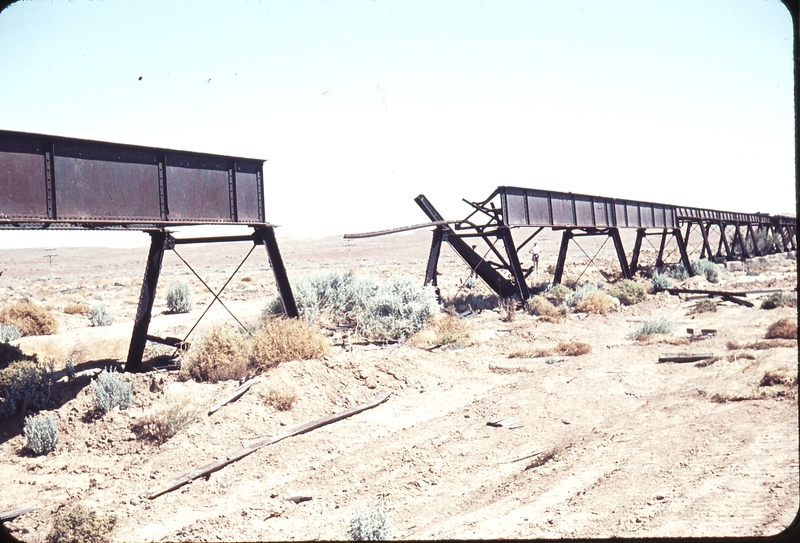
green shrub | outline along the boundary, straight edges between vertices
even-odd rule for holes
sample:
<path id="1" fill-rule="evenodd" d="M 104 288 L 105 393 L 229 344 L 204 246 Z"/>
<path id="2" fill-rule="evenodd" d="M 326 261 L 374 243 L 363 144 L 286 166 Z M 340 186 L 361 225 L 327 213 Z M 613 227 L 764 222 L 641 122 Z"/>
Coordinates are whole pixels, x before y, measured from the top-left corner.
<path id="1" fill-rule="evenodd" d="M 187 313 L 193 309 L 193 299 L 191 287 L 187 281 L 176 281 L 171 284 L 168 289 L 166 300 L 169 311 L 173 313 Z"/>
<path id="2" fill-rule="evenodd" d="M 628 306 L 633 305 L 642 301 L 648 296 L 644 286 L 632 280 L 624 279 L 616 284 L 610 291 L 611 296 L 619 299 L 621 303 Z"/>
<path id="3" fill-rule="evenodd" d="M 392 537 L 388 519 L 384 511 L 371 502 L 364 508 L 359 508 L 355 512 L 346 535 L 348 539 L 355 541 L 380 540 L 386 540 Z"/>
<path id="4" fill-rule="evenodd" d="M 637 340 L 643 339 L 650 335 L 661 334 L 671 334 L 676 328 L 676 327 L 672 320 L 666 317 L 659 317 L 661 318 L 649 319 L 645 319 L 640 327 L 632 330 L 629 332 L 628 337 Z"/>
<path id="5" fill-rule="evenodd" d="M 111 367 L 111 371 L 103 370 L 92 384 L 94 395 L 94 402 L 96 410 L 103 413 L 107 413 L 116 406 L 123 410 L 127 409 L 131 404 L 133 392 L 133 384 L 126 381 L 117 373 Z"/>
<path id="6" fill-rule="evenodd" d="M 398 278 L 386 283 L 379 283 L 367 278 L 358 278 L 351 273 L 327 272 L 306 276 L 292 285 L 299 311 L 309 323 L 317 322 L 339 326 L 352 327 L 367 338 L 376 340 L 397 339 L 411 335 L 422 327 L 428 319 L 440 310 L 434 289 L 404 278 Z M 275 314 L 283 311 L 279 297 L 267 304 L 264 312 Z"/>
<path id="7" fill-rule="evenodd" d="M 98 516 L 95 511 L 78 504 L 63 510 L 58 514 L 50 531 L 47 536 L 47 543 L 106 543 L 116 524 L 116 517 L 112 515 Z"/>
<path id="8" fill-rule="evenodd" d="M 0 372 L 0 400 L 0 416 L 7 417 L 14 415 L 27 401 L 27 408 L 36 411 L 48 407 L 51 402 L 51 396 L 53 381 L 53 367 L 52 362 L 49 367 L 41 367 L 36 363 L 35 360 L 23 360 L 15 363 Z"/>
<path id="9" fill-rule="evenodd" d="M 651 280 L 652 287 L 654 292 L 658 292 L 663 291 L 669 289 L 673 287 L 673 283 L 669 276 L 664 274 L 660 274 L 656 273 Z"/>
<path id="10" fill-rule="evenodd" d="M 107 305 L 102 303 L 92 305 L 89 317 L 92 324 L 95 327 L 112 325 L 114 321 L 114 316 Z"/>
<path id="11" fill-rule="evenodd" d="M 46 454 L 53 451 L 59 440 L 59 436 L 57 424 L 55 417 L 51 414 L 43 414 L 41 415 L 25 417 L 25 421 L 23 431 L 27 441 L 27 446 L 36 456 Z"/>
<path id="12" fill-rule="evenodd" d="M 0 343 L 9 343 L 17 340 L 21 337 L 21 333 L 19 329 L 16 325 L 12 324 L 4 324 L 0 326 Z"/>
<path id="13" fill-rule="evenodd" d="M 760 307 L 768 310 L 786 306 L 787 302 L 786 298 L 782 292 L 776 292 L 772 293 L 763 300 Z"/>

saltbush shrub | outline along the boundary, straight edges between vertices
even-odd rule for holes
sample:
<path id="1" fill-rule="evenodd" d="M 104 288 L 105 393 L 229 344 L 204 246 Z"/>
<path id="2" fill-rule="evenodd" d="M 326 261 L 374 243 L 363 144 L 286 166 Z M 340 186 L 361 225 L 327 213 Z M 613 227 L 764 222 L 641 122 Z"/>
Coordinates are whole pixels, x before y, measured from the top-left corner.
<path id="1" fill-rule="evenodd" d="M 683 281 L 689 278 L 690 276 L 688 271 L 682 262 L 681 262 L 676 265 L 671 265 L 667 267 L 666 271 L 666 275 L 675 279 L 679 281 Z"/>
<path id="2" fill-rule="evenodd" d="M 346 535 L 348 539 L 355 541 L 382 540 L 386 540 L 391 538 L 391 531 L 388 519 L 386 513 L 372 502 L 369 502 L 365 508 L 359 508 L 355 511 Z"/>
<path id="3" fill-rule="evenodd" d="M 570 308 L 574 308 L 578 302 L 591 293 L 597 291 L 597 288 L 595 284 L 590 282 L 586 282 L 575 289 L 573 294 L 567 296 L 564 303 Z"/>
<path id="4" fill-rule="evenodd" d="M 94 395 L 94 402 L 96 410 L 103 413 L 107 413 L 116 406 L 125 411 L 130 405 L 132 400 L 133 390 L 133 384 L 125 380 L 112 368 L 109 370 L 103 370 L 92 384 Z"/>
<path id="5" fill-rule="evenodd" d="M 439 309 L 434 288 L 405 278 L 398 278 L 386 283 L 379 283 L 368 278 L 355 277 L 352 273 L 326 272 L 309 275 L 296 282 L 292 287 L 299 311 L 309 323 L 315 323 L 354 327 L 361 335 L 374 340 L 397 340 L 412 334 L 421 328 Z M 283 308 L 279 298 L 274 298 L 265 308 L 264 312 L 275 314 L 282 312 Z"/>
<path id="6" fill-rule="evenodd" d="M 560 283 L 553 285 L 550 289 L 546 291 L 545 296 L 548 299 L 555 305 L 560 305 L 566 301 L 568 297 L 574 293 L 574 291 L 565 285 Z"/>
<path id="7" fill-rule="evenodd" d="M 106 543 L 116 524 L 116 517 L 112 515 L 99 516 L 95 511 L 78 504 L 63 509 L 57 516 L 51 529 L 47 536 L 47 543 Z"/>
<path id="8" fill-rule="evenodd" d="M 786 306 L 787 302 L 786 298 L 782 292 L 774 292 L 761 301 L 761 309 L 771 310 L 777 308 Z"/>
<path id="9" fill-rule="evenodd" d="M 692 269 L 695 275 L 704 275 L 707 281 L 711 283 L 718 283 L 720 279 L 719 270 L 718 266 L 713 262 L 706 259 L 701 259 L 697 260 L 692 260 L 691 263 Z"/>
<path id="10" fill-rule="evenodd" d="M 105 304 L 101 303 L 97 303 L 91 307 L 89 316 L 92 326 L 98 327 L 101 326 L 109 326 L 113 324 L 114 320 L 114 316 L 109 307 Z"/>
<path id="11" fill-rule="evenodd" d="M 59 440 L 58 425 L 54 416 L 50 413 L 33 416 L 26 416 L 23 431 L 27 441 L 27 447 L 36 455 L 44 455 L 54 450 Z"/>
<path id="12" fill-rule="evenodd" d="M 9 343 L 17 340 L 21 337 L 21 333 L 19 329 L 16 325 L 12 324 L 4 324 L 0 326 L 0 343 Z"/>
<path id="13" fill-rule="evenodd" d="M 0 372 L 0 412 L 0 416 L 7 417 L 14 415 L 24 404 L 29 409 L 36 411 L 50 406 L 52 388 L 54 380 L 54 375 L 52 362 L 47 368 L 38 364 L 33 360 L 22 360 L 14 363 Z"/>
<path id="14" fill-rule="evenodd" d="M 657 334 L 671 334 L 676 328 L 676 327 L 672 320 L 667 317 L 660 317 L 653 319 L 647 319 L 643 320 L 642 325 L 638 328 L 634 329 L 629 332 L 628 337 L 637 340 L 644 339 L 649 336 Z"/>
<path id="15" fill-rule="evenodd" d="M 624 279 L 616 284 L 610 291 L 611 296 L 615 297 L 624 305 L 630 306 L 638 303 L 647 298 L 647 293 L 644 286 L 630 279 Z"/>
<path id="16" fill-rule="evenodd" d="M 49 310 L 40 307 L 29 301 L 23 301 L 14 303 L 4 307 L 0 312 L 0 325 L 4 324 L 15 325 L 23 336 L 51 335 L 57 333 L 58 329 L 57 322 Z"/>
<path id="17" fill-rule="evenodd" d="M 187 281 L 176 281 L 171 284 L 168 289 L 166 300 L 169 311 L 173 313 L 187 313 L 191 311 L 193 307 L 193 297 L 191 287 Z"/>
<path id="18" fill-rule="evenodd" d="M 660 274 L 656 273 L 651 280 L 652 287 L 654 292 L 658 292 L 663 291 L 669 289 L 673 287 L 673 283 L 669 276 L 665 274 Z"/>
<path id="19" fill-rule="evenodd" d="M 460 294 L 456 296 L 445 305 L 452 307 L 455 311 L 460 313 L 469 310 L 475 311 L 492 310 L 498 308 L 499 304 L 499 297 L 494 294 L 486 294 L 471 292 L 465 294 Z"/>

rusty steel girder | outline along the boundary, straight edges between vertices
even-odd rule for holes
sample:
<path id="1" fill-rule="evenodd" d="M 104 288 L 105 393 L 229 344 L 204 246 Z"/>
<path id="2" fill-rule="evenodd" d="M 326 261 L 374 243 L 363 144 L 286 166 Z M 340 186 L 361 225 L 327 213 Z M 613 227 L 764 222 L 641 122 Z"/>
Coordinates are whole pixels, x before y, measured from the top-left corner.
<path id="1" fill-rule="evenodd" d="M 150 227 L 205 224 L 265 224 L 263 180 L 263 160 L 180 151 L 0 130 L 0 228 L 33 227 L 37 224 L 67 227 Z"/>

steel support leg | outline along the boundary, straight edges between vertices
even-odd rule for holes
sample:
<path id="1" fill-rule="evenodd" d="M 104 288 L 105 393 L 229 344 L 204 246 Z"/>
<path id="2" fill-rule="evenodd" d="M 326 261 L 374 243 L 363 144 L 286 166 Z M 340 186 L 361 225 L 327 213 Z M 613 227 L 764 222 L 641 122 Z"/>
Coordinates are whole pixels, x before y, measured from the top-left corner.
<path id="1" fill-rule="evenodd" d="M 710 229 L 711 223 L 700 223 L 699 224 L 703 241 L 702 244 L 702 248 L 700 258 L 712 259 L 712 252 L 708 236 Z"/>
<path id="2" fill-rule="evenodd" d="M 508 228 L 501 229 L 501 234 L 506 250 L 511 270 L 521 302 L 525 302 L 530 296 L 524 273 L 521 267 L 511 232 Z"/>
<path id="3" fill-rule="evenodd" d="M 570 230 L 565 230 L 562 235 L 562 239 L 557 262 L 553 280 L 553 284 L 560 284 L 562 279 L 565 263 L 569 243 L 573 236 L 572 231 Z"/>
<path id="4" fill-rule="evenodd" d="M 151 319 L 156 290 L 162 265 L 165 248 L 165 243 L 167 236 L 166 231 L 150 232 L 151 243 L 135 321 L 127 359 L 124 369 L 127 372 L 136 372 L 141 371 L 142 358 L 146 344 L 148 327 Z"/>
<path id="5" fill-rule="evenodd" d="M 613 240 L 624 279 L 632 279 L 632 274 L 628 264 L 627 259 L 621 239 L 618 228 L 609 228 L 609 235 Z"/>
<path id="6" fill-rule="evenodd" d="M 440 227 L 437 227 L 433 232 L 431 248 L 427 265 L 424 285 L 430 285 L 437 286 L 437 270 L 444 230 Z"/>
<path id="7" fill-rule="evenodd" d="M 681 231 L 678 227 L 672 230 L 675 237 L 681 257 L 681 260 L 685 268 L 689 274 L 691 276 L 695 275 L 691 265 L 686 247 L 686 243 L 681 234 Z"/>
<path id="8" fill-rule="evenodd" d="M 635 242 L 631 259 L 630 268 L 630 273 L 635 274 L 637 270 L 638 265 L 638 261 L 642 243 L 642 241 L 646 235 L 646 229 L 642 228 L 637 228 L 637 236 Z"/>
<path id="9" fill-rule="evenodd" d="M 662 232 L 660 245 L 655 265 L 658 269 L 664 265 L 663 260 L 663 254 L 665 249 L 668 232 L 666 228 Z"/>
<path id="10" fill-rule="evenodd" d="M 274 233 L 274 227 L 268 226 L 266 227 L 255 227 L 257 234 L 264 243 L 277 285 L 284 310 L 285 315 L 290 318 L 297 318 L 299 314 L 293 294 Z"/>

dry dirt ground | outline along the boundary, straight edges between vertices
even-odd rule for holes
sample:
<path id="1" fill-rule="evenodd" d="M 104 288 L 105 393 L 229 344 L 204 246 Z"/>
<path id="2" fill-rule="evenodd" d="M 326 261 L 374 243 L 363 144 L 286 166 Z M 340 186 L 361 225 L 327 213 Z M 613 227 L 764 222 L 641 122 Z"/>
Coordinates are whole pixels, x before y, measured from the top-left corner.
<path id="1" fill-rule="evenodd" d="M 136 421 L 181 393 L 206 408 L 235 389 L 237 382 L 206 384 L 178 381 L 175 372 L 157 371 L 127 376 L 136 384 L 132 408 L 99 418 L 88 417 L 93 402 L 89 376 L 56 386 L 54 408 L 62 439 L 52 454 L 36 458 L 25 451 L 21 416 L 0 420 L 0 510 L 31 506 L 39 509 L 4 523 L 14 536 L 25 541 L 43 541 L 61 505 L 79 503 L 118 518 L 112 541 L 342 540 L 356 509 L 372 501 L 384 505 L 395 539 L 756 536 L 778 534 L 794 521 L 800 505 L 798 456 L 797 346 L 728 350 L 727 341 L 746 343 L 762 339 L 768 325 L 783 317 L 796 319 L 796 308 L 759 309 L 759 295 L 750 295 L 754 309 L 721 302 L 716 313 L 689 314 L 696 301 L 663 293 L 605 315 L 572 314 L 562 323 L 549 323 L 520 311 L 508 322 L 499 311 L 483 311 L 467 319 L 477 341 L 471 347 L 427 350 L 407 345 L 357 345 L 346 351 L 333 333 L 331 355 L 323 360 L 285 362 L 270 372 L 244 396 L 209 416 L 203 411 L 195 423 L 159 447 L 137 439 L 131 430 Z M 0 250 L 0 304 L 27 297 L 53 310 L 62 328 L 56 336 L 22 338 L 22 350 L 53 361 L 59 370 L 70 353 L 77 357 L 79 370 L 125 360 L 147 249 L 58 249 L 50 267 L 44 250 Z M 428 231 L 364 240 L 278 238 L 291 279 L 318 270 L 337 269 L 383 277 L 423 277 L 431 236 Z M 173 253 L 166 254 L 151 333 L 183 337 L 212 298 Z M 149 489 L 254 442 L 332 413 L 367 402 L 386 390 L 391 398 L 377 408 L 264 448 L 210 475 L 152 500 L 143 498 Z M 221 297 L 241 320 L 253 320 L 275 289 L 264 248 L 257 248 Z M 726 271 L 716 288 L 734 290 L 797 289 L 796 260 L 776 256 L 755 275 Z M 227 243 L 216 247 L 182 246 L 181 255 L 218 290 L 250 247 Z M 197 303 L 190 315 L 167 315 L 164 294 L 171 280 L 193 279 Z M 634 342 L 626 334 L 646 317 L 669 316 L 679 327 L 667 341 Z M 508 358 L 518 350 L 553 346 L 561 340 L 591 343 L 591 352 L 577 357 Z M 444 297 L 453 296 L 470 271 L 447 247 L 442 252 L 440 284 Z M 92 328 L 86 316 L 62 313 L 68 303 L 108 303 L 117 318 L 113 326 Z M 298 398 L 290 411 L 277 411 L 264 401 L 265 390 L 278 385 L 295 389 Z M 709 352 L 719 357 L 713 364 L 658 363 L 659 354 L 673 352 Z M 539 281 L 547 280 L 559 245 L 555 233 L 540 236 L 544 251 Z M 566 278 L 576 279 L 587 266 L 573 248 Z M 216 303 L 197 330 L 230 318 Z M 716 334 L 688 342 L 687 328 L 716 330 Z M 505 417 L 518 419 L 517 428 L 488 426 L 486 422 Z M 785 376 L 785 384 L 760 386 L 766 372 Z M 614 272 L 608 246 L 598 255 L 600 267 Z M 147 356 L 169 352 L 166 348 L 148 347 Z M 692 278 L 687 285 L 709 287 L 703 279 Z M 298 504 L 285 499 L 298 495 L 312 498 Z M 583 248 L 592 256 L 596 250 L 588 240 Z M 583 278 L 597 278 L 591 265 Z"/>

